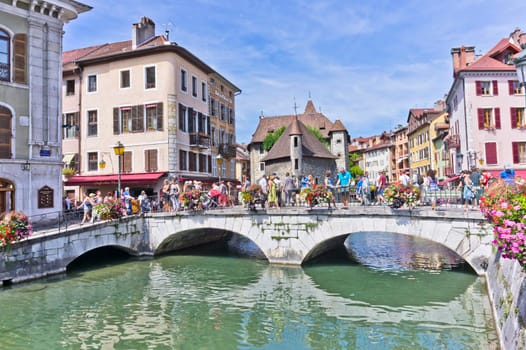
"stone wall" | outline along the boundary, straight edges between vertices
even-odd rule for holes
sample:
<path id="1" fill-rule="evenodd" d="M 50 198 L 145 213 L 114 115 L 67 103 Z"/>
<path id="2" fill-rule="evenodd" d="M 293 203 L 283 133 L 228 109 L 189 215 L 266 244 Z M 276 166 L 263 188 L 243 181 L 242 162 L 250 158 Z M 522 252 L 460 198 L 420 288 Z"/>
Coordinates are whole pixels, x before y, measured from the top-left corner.
<path id="1" fill-rule="evenodd" d="M 515 261 L 501 258 L 500 253 L 495 254 L 491 257 L 486 276 L 488 288 L 488 292 L 492 305 L 497 330 L 501 343 L 502 349 L 526 349 L 526 332 L 525 328 L 526 320 L 526 285 L 525 280 L 526 274 L 519 264 Z"/>

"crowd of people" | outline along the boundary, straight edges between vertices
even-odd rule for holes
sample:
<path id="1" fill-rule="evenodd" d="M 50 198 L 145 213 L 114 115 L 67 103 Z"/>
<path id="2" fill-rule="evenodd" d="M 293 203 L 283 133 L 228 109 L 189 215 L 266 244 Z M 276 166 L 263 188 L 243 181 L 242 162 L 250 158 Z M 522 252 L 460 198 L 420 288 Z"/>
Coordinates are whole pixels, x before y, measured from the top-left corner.
<path id="1" fill-rule="evenodd" d="M 115 198 L 114 193 L 108 192 L 104 197 L 100 190 L 93 193 L 84 193 L 82 201 L 74 203 L 66 196 L 64 204 L 66 211 L 83 210 L 81 224 L 88 222 L 93 223 L 101 218 L 97 210 L 97 205 L 102 203 L 107 204 L 119 200 L 124 206 L 127 215 L 154 211 L 175 212 L 188 209 L 208 209 L 214 207 L 230 207 L 240 203 L 246 206 L 239 194 L 248 190 L 252 183 L 247 176 L 243 176 L 241 184 L 236 186 L 231 182 L 219 181 L 205 187 L 199 180 L 184 180 L 180 178 L 165 179 L 158 196 L 149 195 L 143 190 L 136 198 L 131 195 L 129 187 L 122 189 L 119 198 Z M 311 175 L 296 177 L 287 172 L 282 180 L 276 173 L 269 176 L 263 175 L 255 183 L 261 188 L 257 201 L 266 209 L 305 205 L 305 199 L 301 196 L 303 189 L 313 189 L 322 184 L 331 193 L 329 206 L 336 208 L 336 202 L 341 203 L 341 209 L 348 209 L 352 200 L 361 205 L 383 205 L 388 204 L 383 194 L 390 182 L 385 171 L 379 172 L 377 177 L 371 180 L 367 171 L 362 175 L 352 176 L 348 170 L 340 168 L 334 177 L 329 169 L 325 173 L 324 179 L 320 181 Z M 479 202 L 485 188 L 495 180 L 489 172 L 481 172 L 475 166 L 470 169 L 462 171 L 458 176 L 439 183 L 434 170 L 429 170 L 423 176 L 417 172 L 401 171 L 398 182 L 403 186 L 414 186 L 420 189 L 420 203 L 430 204 L 433 211 L 437 208 L 438 191 L 443 189 L 460 192 L 460 200 L 466 210 L 478 208 Z M 507 183 L 514 184 L 515 171 L 507 164 L 499 177 Z"/>

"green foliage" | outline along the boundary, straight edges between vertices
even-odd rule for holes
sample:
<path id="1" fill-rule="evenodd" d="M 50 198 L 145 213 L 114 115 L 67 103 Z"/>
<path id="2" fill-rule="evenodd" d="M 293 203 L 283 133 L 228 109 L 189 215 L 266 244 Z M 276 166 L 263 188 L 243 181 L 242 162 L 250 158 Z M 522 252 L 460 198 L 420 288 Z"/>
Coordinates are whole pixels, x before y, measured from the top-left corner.
<path id="1" fill-rule="evenodd" d="M 269 151 L 281 136 L 285 130 L 285 126 L 282 126 L 276 130 L 272 133 L 267 134 L 263 142 L 263 148 L 265 151 Z"/>
<path id="2" fill-rule="evenodd" d="M 353 178 L 356 178 L 356 175 L 363 175 L 364 171 L 357 165 L 352 165 L 354 166 L 350 166 L 349 172 L 350 172 Z"/>
<path id="3" fill-rule="evenodd" d="M 329 147 L 329 144 L 323 136 L 320 131 L 320 130 L 312 126 L 306 125 L 307 129 L 323 144 L 327 147 Z"/>

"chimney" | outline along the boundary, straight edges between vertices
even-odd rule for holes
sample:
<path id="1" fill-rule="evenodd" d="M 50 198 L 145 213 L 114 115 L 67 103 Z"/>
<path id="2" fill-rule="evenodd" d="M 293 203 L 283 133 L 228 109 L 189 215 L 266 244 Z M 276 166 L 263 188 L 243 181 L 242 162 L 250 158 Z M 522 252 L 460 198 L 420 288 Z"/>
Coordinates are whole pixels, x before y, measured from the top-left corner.
<path id="1" fill-rule="evenodd" d="M 436 101 L 434 105 L 434 110 L 437 111 L 444 111 L 445 109 L 445 101 L 440 99 Z"/>
<path id="2" fill-rule="evenodd" d="M 155 24 L 150 18 L 146 17 L 142 17 L 140 23 L 134 23 L 132 27 L 132 49 L 135 49 L 143 43 L 149 40 L 155 36 Z"/>
<path id="3" fill-rule="evenodd" d="M 523 34 L 519 28 L 517 28 L 511 33 L 510 34 L 510 42 L 518 46 L 520 46 L 521 42 L 520 41 L 520 36 Z"/>
<path id="4" fill-rule="evenodd" d="M 451 53 L 453 61 L 453 65 L 454 77 L 456 77 L 458 71 L 463 69 L 467 67 L 467 66 L 475 61 L 475 46 L 462 46 L 459 48 L 455 48 L 451 49 Z"/>

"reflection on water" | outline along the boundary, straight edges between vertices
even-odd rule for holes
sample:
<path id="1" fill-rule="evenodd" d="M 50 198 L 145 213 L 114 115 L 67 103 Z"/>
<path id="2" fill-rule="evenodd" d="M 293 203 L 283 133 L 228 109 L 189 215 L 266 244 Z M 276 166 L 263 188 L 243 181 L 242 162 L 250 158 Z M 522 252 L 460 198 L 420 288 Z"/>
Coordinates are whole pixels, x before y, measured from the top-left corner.
<path id="1" fill-rule="evenodd" d="M 0 292 L 0 332 L 0 348 L 13 349 L 409 349 L 493 349 L 497 343 L 483 280 L 472 274 L 455 271 L 421 271 L 372 268 L 350 262 L 344 254 L 335 260 L 335 254 L 331 255 L 331 261 L 321 259 L 305 268 L 269 266 L 261 261 L 215 254 L 208 250 L 144 261 L 133 260 L 92 270 L 78 269 L 67 278 L 59 278 L 11 287 Z"/>

